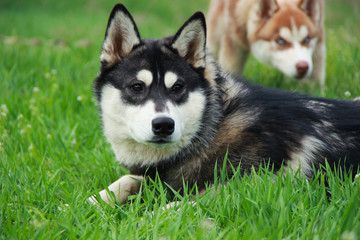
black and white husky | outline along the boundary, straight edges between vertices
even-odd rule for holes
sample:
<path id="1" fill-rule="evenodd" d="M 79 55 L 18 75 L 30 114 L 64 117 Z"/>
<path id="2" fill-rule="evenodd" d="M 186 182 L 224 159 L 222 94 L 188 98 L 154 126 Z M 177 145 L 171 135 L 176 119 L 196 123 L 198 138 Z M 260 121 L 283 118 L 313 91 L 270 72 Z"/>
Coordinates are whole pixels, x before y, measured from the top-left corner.
<path id="1" fill-rule="evenodd" d="M 150 39 L 141 39 L 133 18 L 123 5 L 116 5 L 110 15 L 100 57 L 101 63 L 101 71 L 94 84 L 94 88 L 103 125 L 104 134 L 112 146 L 118 161 L 130 171 L 131 175 L 124 176 L 99 193 L 103 201 L 110 202 L 109 190 L 114 192 L 118 205 L 124 203 L 129 195 L 137 192 L 145 176 L 153 177 L 158 173 L 160 179 L 176 190 L 183 188 L 183 179 L 191 188 L 195 183 L 200 191 L 213 181 L 215 166 L 223 166 L 224 155 L 235 169 L 241 163 L 241 171 L 245 174 L 261 165 L 270 163 L 275 172 L 281 168 L 296 170 L 300 168 L 301 172 L 308 178 L 327 161 L 332 166 L 338 166 L 357 171 L 360 163 L 360 100 L 342 101 L 305 96 L 300 94 L 261 87 L 225 75 L 206 52 L 206 26 L 203 14 L 198 12 L 188 19 L 174 36 L 158 40 Z M 95 204 L 98 199 L 94 196 L 88 199 Z"/>

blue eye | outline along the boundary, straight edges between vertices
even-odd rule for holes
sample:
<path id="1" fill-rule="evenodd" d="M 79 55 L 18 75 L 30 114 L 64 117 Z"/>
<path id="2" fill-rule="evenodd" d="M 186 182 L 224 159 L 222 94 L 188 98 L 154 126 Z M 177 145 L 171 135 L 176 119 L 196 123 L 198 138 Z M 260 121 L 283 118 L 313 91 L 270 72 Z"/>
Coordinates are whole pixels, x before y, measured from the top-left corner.
<path id="1" fill-rule="evenodd" d="M 311 39 L 310 36 L 306 36 L 308 37 L 305 37 L 303 41 L 302 41 L 304 44 L 309 43 Z"/>
<path id="2" fill-rule="evenodd" d="M 280 37 L 275 40 L 277 44 L 282 45 L 284 45 L 286 42 L 287 41 L 282 38 Z"/>

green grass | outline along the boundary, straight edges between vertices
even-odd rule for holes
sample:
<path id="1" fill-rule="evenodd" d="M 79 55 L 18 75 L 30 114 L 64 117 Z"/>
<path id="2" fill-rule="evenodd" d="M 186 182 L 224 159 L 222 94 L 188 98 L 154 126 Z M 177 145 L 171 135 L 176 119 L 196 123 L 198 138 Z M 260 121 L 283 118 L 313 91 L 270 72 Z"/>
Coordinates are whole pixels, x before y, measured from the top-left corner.
<path id="1" fill-rule="evenodd" d="M 246 176 L 240 181 L 238 177 L 228 180 L 228 185 L 215 188 L 216 195 L 211 194 L 212 189 L 202 197 L 194 196 L 196 205 L 190 204 L 191 196 L 178 197 L 180 209 L 162 209 L 169 201 L 159 180 L 148 183 L 141 194 L 134 196 L 129 204 L 112 208 L 106 205 L 101 209 L 85 204 L 86 198 L 107 186 L 128 171 L 118 165 L 108 144 L 102 134 L 101 127 L 92 93 L 92 82 L 99 70 L 99 55 L 107 19 L 114 2 L 110 1 L 91 1 L 1 0 L 0 6 L 0 239 L 202 239 L 295 239 L 358 239 L 360 235 L 360 190 L 359 181 L 353 183 L 347 178 L 342 181 L 330 174 L 329 186 L 331 197 L 327 197 L 321 174 L 318 180 L 309 182 L 300 176 L 290 174 L 282 179 L 265 170 Z M 360 33 L 358 29 L 360 4 L 356 1 L 327 0 L 326 18 L 327 50 L 327 78 L 326 87 L 323 91 L 314 84 L 301 85 L 284 77 L 276 71 L 259 64 L 251 59 L 246 69 L 246 76 L 264 85 L 299 91 L 316 96 L 345 99 L 360 96 Z M 206 11 L 208 1 L 169 2 L 164 0 L 142 1 L 128 1 L 123 2 L 133 14 L 143 37 L 161 37 L 175 33 L 182 23 L 196 10 Z M 66 203 L 70 205 L 65 211 L 58 210 Z"/>

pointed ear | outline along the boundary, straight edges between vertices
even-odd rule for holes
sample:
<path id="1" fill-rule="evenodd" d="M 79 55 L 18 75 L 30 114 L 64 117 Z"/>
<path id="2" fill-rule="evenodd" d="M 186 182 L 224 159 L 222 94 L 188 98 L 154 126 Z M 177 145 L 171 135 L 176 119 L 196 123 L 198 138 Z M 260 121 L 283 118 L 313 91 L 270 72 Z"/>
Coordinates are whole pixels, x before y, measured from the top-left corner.
<path id="1" fill-rule="evenodd" d="M 299 3 L 299 7 L 301 7 L 305 12 L 313 21 L 317 23 L 320 21 L 321 15 L 320 8 L 320 4 L 321 4 L 319 0 L 300 0 Z"/>
<path id="2" fill-rule="evenodd" d="M 174 37 L 171 45 L 174 49 L 178 51 L 179 55 L 185 59 L 189 64 L 196 68 L 205 67 L 205 61 L 206 51 L 205 47 L 206 43 L 206 24 L 204 15 L 200 12 L 196 12 L 193 16 L 188 19 L 185 23 L 179 30 Z"/>
<path id="3" fill-rule="evenodd" d="M 119 62 L 127 56 L 131 51 L 134 45 L 140 44 L 140 36 L 136 25 L 132 17 L 126 8 L 122 4 L 118 4 L 114 6 L 109 18 L 101 53 L 100 58 L 103 67 L 110 67 Z"/>
<path id="4" fill-rule="evenodd" d="M 259 11 L 258 13 L 261 18 L 270 18 L 273 13 L 278 9 L 278 5 L 276 0 L 259 0 Z"/>

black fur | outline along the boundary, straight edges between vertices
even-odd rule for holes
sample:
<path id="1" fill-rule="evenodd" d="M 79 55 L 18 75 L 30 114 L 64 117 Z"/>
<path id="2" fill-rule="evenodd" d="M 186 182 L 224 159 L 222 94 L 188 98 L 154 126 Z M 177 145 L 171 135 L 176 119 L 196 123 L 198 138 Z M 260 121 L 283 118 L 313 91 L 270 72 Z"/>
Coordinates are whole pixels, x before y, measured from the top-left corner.
<path id="1" fill-rule="evenodd" d="M 223 166 L 224 157 L 227 152 L 228 160 L 231 164 L 227 169 L 231 177 L 231 165 L 236 168 L 241 163 L 242 173 L 249 173 L 252 166 L 256 170 L 261 164 L 266 167 L 269 162 L 274 171 L 279 170 L 282 165 L 286 166 L 291 153 L 302 147 L 301 140 L 306 136 L 311 136 L 325 143 L 327 147 L 315 153 L 311 163 L 318 171 L 324 165 L 326 159 L 332 169 L 340 167 L 344 170 L 353 170 L 353 178 L 358 171 L 360 160 L 360 101 L 342 101 L 312 97 L 295 93 L 266 88 L 241 81 L 249 92 L 245 95 L 240 95 L 234 98 L 226 99 L 226 103 L 218 100 L 217 105 L 222 113 L 222 121 L 232 117 L 236 117 L 247 111 L 256 111 L 259 115 L 256 121 L 248 125 L 245 129 L 241 130 L 241 136 L 237 141 L 220 143 L 224 146 L 220 146 L 213 142 L 207 147 L 213 150 L 206 156 L 196 155 L 192 156 L 181 154 L 168 161 L 164 161 L 156 166 L 145 167 L 133 166 L 129 168 L 132 174 L 147 174 L 154 178 L 157 172 L 161 179 L 178 191 L 182 186 L 182 181 L 173 177 L 175 172 L 181 171 L 190 188 L 195 182 L 200 189 L 207 183 L 211 183 L 214 179 L 214 173 L 215 165 Z M 331 104 L 331 107 L 327 107 L 323 112 L 319 112 L 317 108 L 312 109 L 305 106 L 310 101 L 315 101 L 319 103 Z M 197 168 L 185 166 L 187 162 L 196 161 L 197 157 L 203 164 Z M 335 139 L 331 138 L 330 134 L 339 134 L 341 143 Z M 257 157 L 249 157 L 249 149 L 256 151 Z M 304 173 L 309 179 L 312 177 L 313 171 Z M 332 127 L 324 125 L 322 120 L 332 124 Z M 227 81 L 219 76 L 218 82 Z M 221 111 L 219 106 L 226 106 Z"/>

